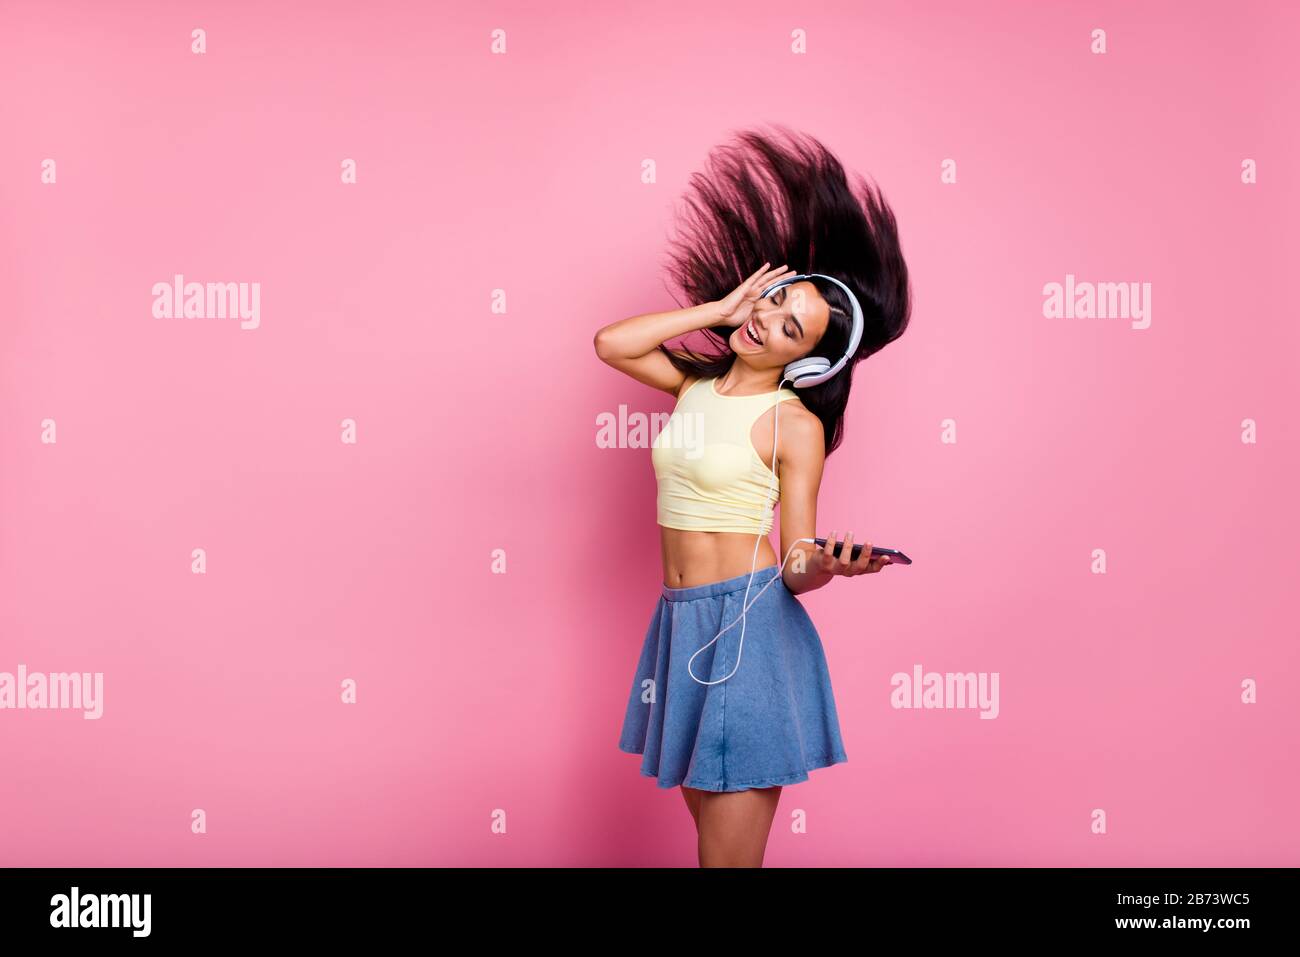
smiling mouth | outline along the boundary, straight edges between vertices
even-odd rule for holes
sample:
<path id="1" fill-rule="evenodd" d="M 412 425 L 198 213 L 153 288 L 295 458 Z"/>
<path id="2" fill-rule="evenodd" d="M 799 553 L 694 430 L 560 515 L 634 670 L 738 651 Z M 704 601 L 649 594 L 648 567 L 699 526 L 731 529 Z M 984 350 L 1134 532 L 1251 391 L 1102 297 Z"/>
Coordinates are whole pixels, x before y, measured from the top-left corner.
<path id="1" fill-rule="evenodd" d="M 755 344 L 760 346 L 763 344 L 761 339 L 757 335 L 752 323 L 752 320 L 749 320 L 744 327 L 744 333 L 749 340 Z"/>

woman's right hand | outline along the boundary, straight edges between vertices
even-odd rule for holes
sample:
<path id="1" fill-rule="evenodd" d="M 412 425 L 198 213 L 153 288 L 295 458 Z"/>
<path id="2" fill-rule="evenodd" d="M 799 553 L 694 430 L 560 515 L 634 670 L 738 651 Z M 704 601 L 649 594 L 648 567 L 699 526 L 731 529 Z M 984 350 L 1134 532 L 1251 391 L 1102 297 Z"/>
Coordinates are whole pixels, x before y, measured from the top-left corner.
<path id="1" fill-rule="evenodd" d="M 726 297 L 715 304 L 719 313 L 719 323 L 732 327 L 738 327 L 748 320 L 755 304 L 760 297 L 762 291 L 774 282 L 797 274 L 795 270 L 787 268 L 785 264 L 779 267 L 769 269 L 770 263 L 764 262 L 762 266 Z"/>

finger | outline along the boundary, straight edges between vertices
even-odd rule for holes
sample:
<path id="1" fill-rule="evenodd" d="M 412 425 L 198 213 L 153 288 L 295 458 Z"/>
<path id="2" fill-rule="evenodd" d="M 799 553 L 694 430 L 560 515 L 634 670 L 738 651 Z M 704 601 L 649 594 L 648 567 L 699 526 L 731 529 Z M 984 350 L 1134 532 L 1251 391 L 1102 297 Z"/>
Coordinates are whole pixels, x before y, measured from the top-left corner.
<path id="1" fill-rule="evenodd" d="M 766 263 L 756 271 L 748 276 L 737 288 L 737 292 L 745 299 L 751 298 L 755 295 L 754 288 L 761 278 L 767 267 Z"/>
<path id="2" fill-rule="evenodd" d="M 850 558 L 852 553 L 853 532 L 849 531 L 845 535 L 839 559 L 839 563 L 844 569 L 848 569 L 851 564 Z"/>
<path id="3" fill-rule="evenodd" d="M 778 267 L 768 269 L 769 263 L 765 263 L 763 267 L 755 275 L 750 278 L 749 282 L 755 285 L 760 291 L 775 281 L 775 278 L 783 273 L 787 268 L 784 264 Z"/>
<path id="4" fill-rule="evenodd" d="M 863 543 L 861 554 L 855 563 L 855 568 L 860 572 L 868 569 L 873 559 L 871 552 L 871 545 L 870 541 Z"/>
<path id="5" fill-rule="evenodd" d="M 836 540 L 836 531 L 831 531 L 827 537 L 825 546 L 822 547 L 821 554 L 822 569 L 829 569 L 834 561 L 833 556 Z"/>
<path id="6" fill-rule="evenodd" d="M 769 270 L 763 278 L 763 288 L 764 288 L 786 277 L 796 274 L 794 270 L 790 269 L 784 264 L 773 269 Z"/>
<path id="7" fill-rule="evenodd" d="M 744 286 L 744 295 L 747 300 L 756 300 L 761 294 L 766 287 L 766 282 L 763 276 L 755 276 L 747 280 Z"/>

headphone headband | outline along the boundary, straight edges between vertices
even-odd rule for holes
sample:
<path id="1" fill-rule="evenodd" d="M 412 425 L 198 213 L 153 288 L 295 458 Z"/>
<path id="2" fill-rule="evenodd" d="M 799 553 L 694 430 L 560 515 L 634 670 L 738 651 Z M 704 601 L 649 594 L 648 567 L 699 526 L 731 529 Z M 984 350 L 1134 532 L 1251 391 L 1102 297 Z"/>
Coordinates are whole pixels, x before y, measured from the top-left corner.
<path id="1" fill-rule="evenodd" d="M 831 281 L 844 291 L 852 306 L 852 327 L 849 344 L 844 355 L 832 365 L 823 357 L 808 357 L 789 364 L 786 368 L 786 378 L 796 388 L 805 388 L 825 382 L 836 374 L 857 350 L 864 332 L 864 319 L 860 303 L 848 286 L 835 277 L 818 273 L 810 273 L 793 276 L 773 283 L 762 292 L 760 298 L 766 298 L 779 289 L 793 283 L 813 278 L 821 278 Z"/>

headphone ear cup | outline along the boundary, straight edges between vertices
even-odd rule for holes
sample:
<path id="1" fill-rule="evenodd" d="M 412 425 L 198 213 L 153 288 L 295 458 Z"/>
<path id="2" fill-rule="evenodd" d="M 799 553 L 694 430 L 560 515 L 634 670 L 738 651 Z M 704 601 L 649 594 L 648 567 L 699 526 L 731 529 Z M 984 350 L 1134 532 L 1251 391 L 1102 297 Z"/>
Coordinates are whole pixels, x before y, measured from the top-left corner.
<path id="1" fill-rule="evenodd" d="M 798 388 L 800 378 L 809 378 L 821 375 L 828 371 L 833 364 L 824 357 L 807 357 L 788 364 L 784 369 L 785 378 Z"/>

